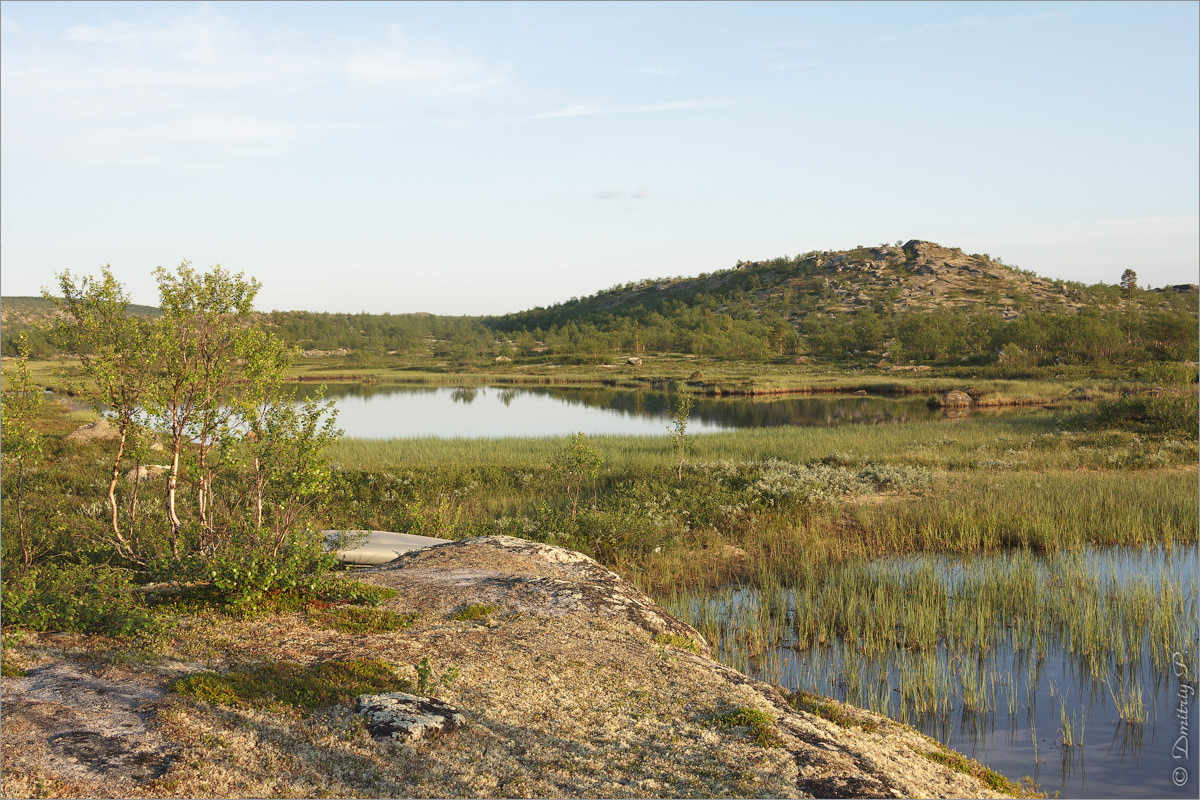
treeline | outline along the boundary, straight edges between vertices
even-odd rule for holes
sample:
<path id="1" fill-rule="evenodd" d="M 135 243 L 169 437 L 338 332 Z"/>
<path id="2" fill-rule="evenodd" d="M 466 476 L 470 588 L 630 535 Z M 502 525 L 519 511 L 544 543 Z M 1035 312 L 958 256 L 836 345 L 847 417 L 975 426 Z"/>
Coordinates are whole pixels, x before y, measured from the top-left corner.
<path id="1" fill-rule="evenodd" d="M 898 304 L 896 285 L 859 283 L 852 304 L 838 294 L 846 284 L 819 276 L 812 253 L 684 279 L 643 280 L 545 308 L 492 317 L 442 316 L 426 314 L 353 314 L 292 311 L 259 314 L 259 319 L 291 347 L 342 354 L 350 362 L 390 357 L 413 361 L 431 359 L 459 364 L 500 357 L 577 363 L 600 362 L 624 355 L 670 353 L 749 360 L 805 356 L 829 360 L 872 354 L 898 364 L 997 360 L 1019 365 L 1197 360 L 1199 318 L 1196 293 L 1098 284 L 1053 283 L 1055 294 L 1035 298 L 1012 291 L 1003 311 L 981 283 L 979 303 L 951 308 L 922 309 Z M 31 357 L 45 359 L 57 351 L 44 330 L 26 325 L 6 325 L 0 343 L 4 355 L 15 355 L 17 334 L 25 331 Z M 787 283 L 784 276 L 807 275 L 805 284 Z"/>

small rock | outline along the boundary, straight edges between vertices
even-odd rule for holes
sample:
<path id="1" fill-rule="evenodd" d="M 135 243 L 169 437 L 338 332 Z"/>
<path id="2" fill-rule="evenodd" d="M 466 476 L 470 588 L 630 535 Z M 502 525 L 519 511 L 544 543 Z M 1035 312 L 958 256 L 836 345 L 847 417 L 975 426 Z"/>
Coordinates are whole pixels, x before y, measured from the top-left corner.
<path id="1" fill-rule="evenodd" d="M 640 366 L 643 362 L 642 358 L 638 357 L 629 357 L 626 363 L 629 365 Z"/>
<path id="2" fill-rule="evenodd" d="M 372 695 L 361 695 L 357 698 L 356 711 L 364 717 L 368 731 L 374 738 L 413 741 L 429 736 L 452 732 L 466 724 L 466 718 L 457 708 L 439 700 L 397 692 Z"/>
<path id="3" fill-rule="evenodd" d="M 932 408 L 945 407 L 958 407 L 971 406 L 974 402 L 968 393 L 957 390 L 952 390 L 947 392 L 940 398 L 936 396 L 930 398 L 927 404 Z"/>
<path id="4" fill-rule="evenodd" d="M 140 482 L 145 482 L 151 480 L 164 474 L 170 469 L 168 465 L 143 465 L 130 470 L 126 474 L 126 479 L 132 483 L 135 479 Z"/>
<path id="5" fill-rule="evenodd" d="M 67 435 L 66 439 L 73 442 L 89 442 L 99 440 L 115 439 L 119 437 L 119 433 L 107 419 L 102 419 L 97 422 L 86 424 Z"/>

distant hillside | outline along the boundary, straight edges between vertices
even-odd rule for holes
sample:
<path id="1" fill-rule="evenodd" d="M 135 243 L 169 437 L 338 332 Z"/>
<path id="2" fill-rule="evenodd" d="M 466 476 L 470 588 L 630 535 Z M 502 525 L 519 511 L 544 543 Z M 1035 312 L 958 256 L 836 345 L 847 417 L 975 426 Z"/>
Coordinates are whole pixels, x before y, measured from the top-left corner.
<path id="1" fill-rule="evenodd" d="M 13 296 L 0 298 L 0 325 L 9 326 L 34 326 L 47 324 L 57 313 L 50 301 L 42 297 Z M 156 307 L 132 304 L 128 308 L 129 314 L 154 317 L 161 314 L 161 310 Z"/>
<path id="2" fill-rule="evenodd" d="M 735 267 L 690 278 L 647 279 L 550 306 L 495 317 L 456 317 L 425 314 L 339 314 L 293 311 L 263 313 L 262 320 L 309 356 L 382 357 L 464 364 L 484 358 L 599 363 L 629 355 L 667 352 L 735 359 L 829 359 L 869 364 L 914 362 L 987 363 L 999 360 L 1014 364 L 1136 362 L 1148 359 L 1196 360 L 1200 294 L 1194 284 L 1125 293 L 1119 285 L 1051 280 L 1003 263 L 1001 259 L 914 239 L 904 244 L 807 253 L 765 261 L 739 262 Z M 42 298 L 4 298 L 1 302 L 4 353 L 11 356 L 16 332 L 30 329 L 37 353 L 50 347 L 34 326 L 49 321 L 54 309 Z M 135 305 L 133 313 L 157 314 L 157 309 Z"/>
<path id="3" fill-rule="evenodd" d="M 1052 311 L 1115 307 L 1121 303 L 1121 288 L 1114 284 L 1087 285 L 1046 279 L 1003 263 L 1001 259 L 914 239 L 903 245 L 863 247 L 845 251 L 816 251 L 764 261 L 739 262 L 735 268 L 688 278 L 650 280 L 614 287 L 585 298 L 493 319 L 503 328 L 543 327 L 603 319 L 609 315 L 657 311 L 677 301 L 690 305 L 703 304 L 718 313 L 779 314 L 796 323 L 811 313 L 834 316 L 870 309 L 879 314 L 953 308 L 965 313 L 993 311 L 1011 320 L 1028 311 Z M 1196 305 L 1197 285 L 1161 288 L 1139 300 L 1145 306 L 1186 309 Z"/>

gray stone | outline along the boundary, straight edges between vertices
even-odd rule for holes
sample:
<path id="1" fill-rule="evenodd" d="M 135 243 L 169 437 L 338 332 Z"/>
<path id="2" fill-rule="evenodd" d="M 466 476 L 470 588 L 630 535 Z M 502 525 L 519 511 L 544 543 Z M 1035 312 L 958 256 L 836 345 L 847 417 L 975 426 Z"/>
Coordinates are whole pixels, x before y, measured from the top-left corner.
<path id="1" fill-rule="evenodd" d="M 364 717 L 368 731 L 373 738 L 406 741 L 415 741 L 428 736 L 435 736 L 455 731 L 466 724 L 466 717 L 454 706 L 434 698 L 422 697 L 401 692 L 392 692 L 380 694 L 358 696 L 355 710 Z"/>

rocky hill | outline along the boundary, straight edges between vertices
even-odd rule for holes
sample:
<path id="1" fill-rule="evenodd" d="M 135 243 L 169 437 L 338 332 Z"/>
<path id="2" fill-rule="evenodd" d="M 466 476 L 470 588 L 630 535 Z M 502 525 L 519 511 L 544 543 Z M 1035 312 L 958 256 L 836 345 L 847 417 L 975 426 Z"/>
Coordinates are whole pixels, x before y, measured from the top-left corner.
<path id="1" fill-rule="evenodd" d="M 739 262 L 735 268 L 689 278 L 649 280 L 614 287 L 586 298 L 504 317 L 530 324 L 536 319 L 540 327 L 628 312 L 637 307 L 659 308 L 675 300 L 690 304 L 716 299 L 715 312 L 778 313 L 793 321 L 813 312 L 835 316 L 870 307 L 878 313 L 942 308 L 997 312 L 1011 320 L 1028 310 L 1066 310 L 1119 305 L 1121 289 L 1114 283 L 1089 286 L 1078 282 L 1046 279 L 985 254 L 966 254 L 961 249 L 913 239 L 903 244 L 860 247 L 843 251 L 813 251 L 790 258 Z M 1189 298 L 1193 306 L 1199 287 L 1190 284 L 1157 289 L 1142 295 L 1142 302 L 1150 306 L 1173 306 L 1172 297 Z"/>
<path id="2" fill-rule="evenodd" d="M 733 268 L 700 275 L 633 282 L 550 306 L 494 317 L 455 317 L 420 314 L 348 314 L 278 311 L 261 316 L 285 341 L 312 355 L 385 356 L 445 363 L 518 358 L 562 360 L 564 356 L 582 364 L 627 353 L 670 352 L 744 360 L 788 356 L 836 358 L 859 353 L 902 353 L 907 360 L 993 359 L 1016 344 L 1035 363 L 1133 363 L 1146 360 L 1195 360 L 1199 294 L 1195 283 L 1134 292 L 1131 303 L 1117 284 L 1086 284 L 1044 278 L 1004 263 L 1001 259 L 915 239 L 908 242 L 737 263 Z M 54 308 L 41 298 L 4 298 L 0 304 L 3 353 L 13 355 L 15 332 L 28 329 L 36 357 L 53 351 L 51 344 L 33 327 L 50 319 Z M 140 306 L 133 313 L 153 313 L 157 310 Z"/>

